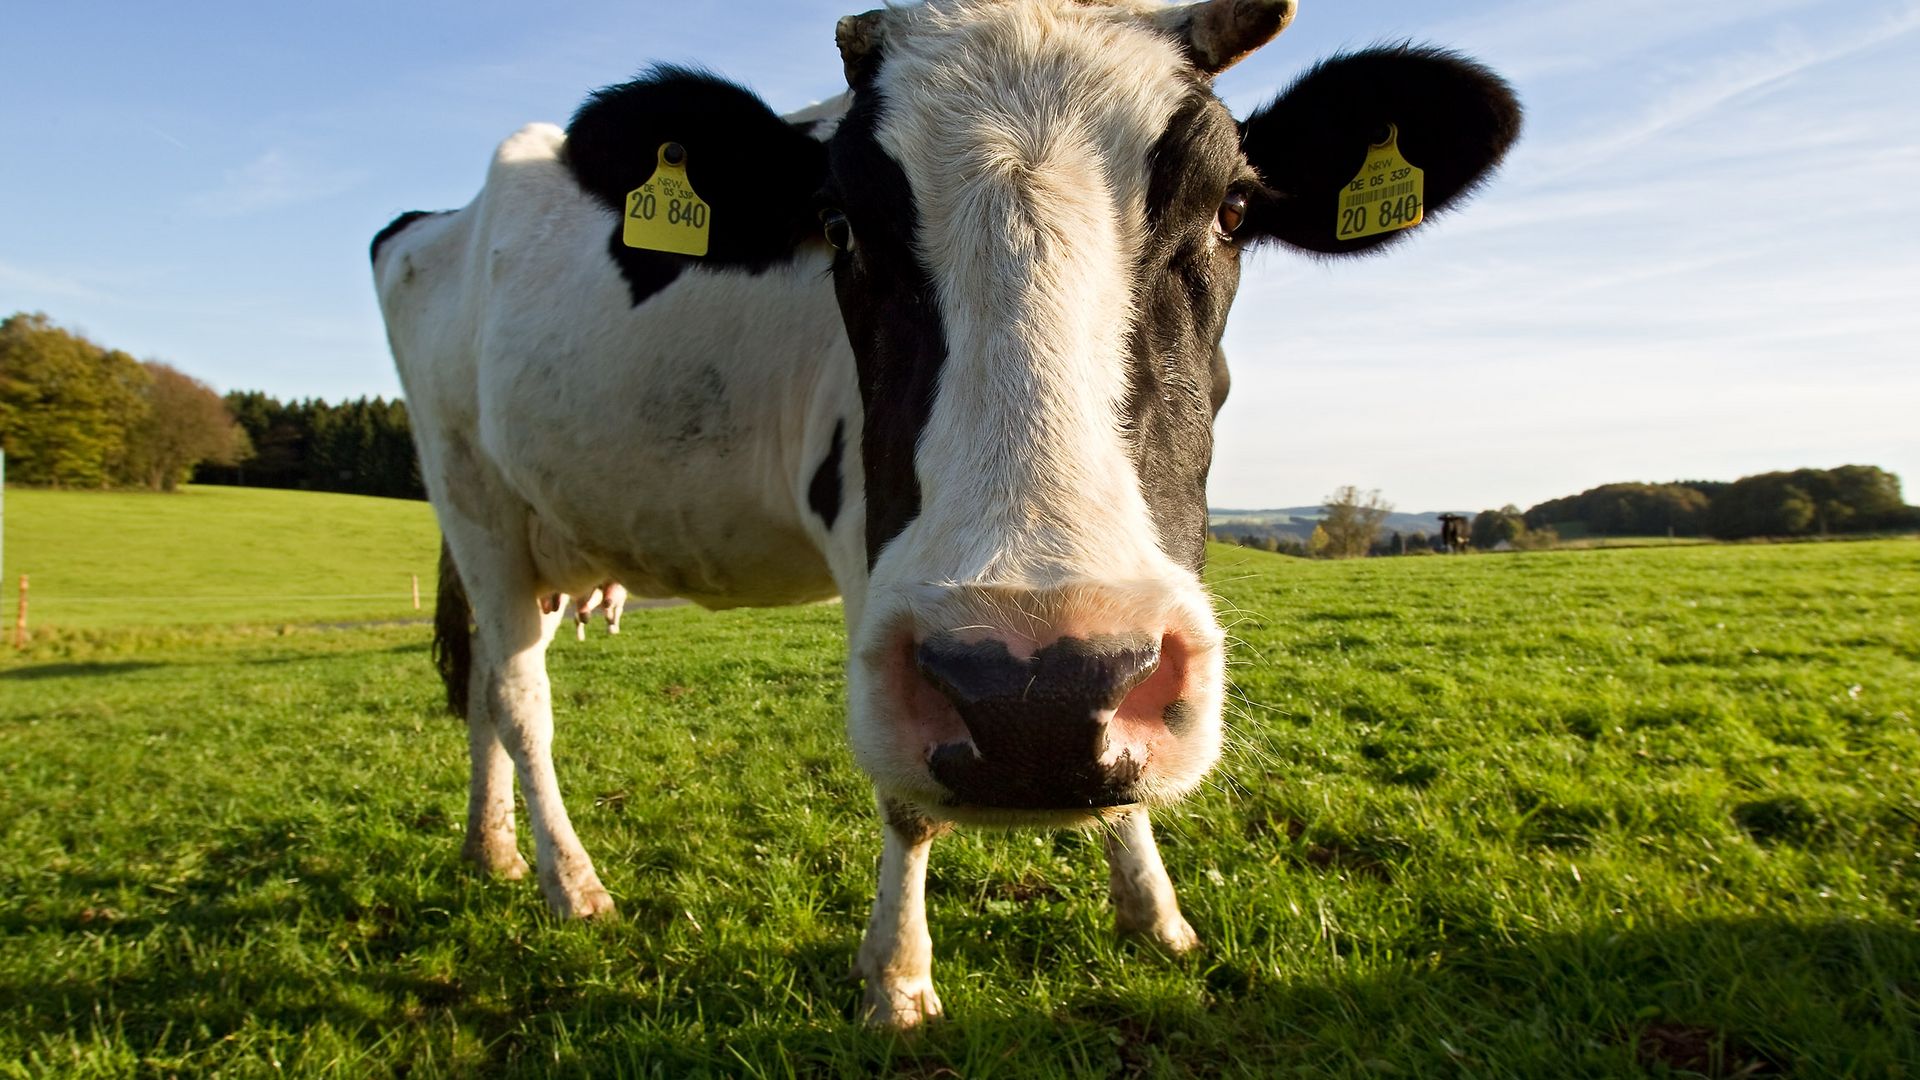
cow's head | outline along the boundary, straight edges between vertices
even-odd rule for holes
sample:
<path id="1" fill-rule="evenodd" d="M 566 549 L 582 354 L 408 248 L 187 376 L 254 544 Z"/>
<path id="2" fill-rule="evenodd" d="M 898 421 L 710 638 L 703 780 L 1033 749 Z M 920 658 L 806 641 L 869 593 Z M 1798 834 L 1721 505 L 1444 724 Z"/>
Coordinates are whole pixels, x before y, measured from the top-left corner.
<path id="1" fill-rule="evenodd" d="M 1326 60 L 1248 120 L 1237 122 L 1211 90 L 1211 77 L 1276 35 L 1293 16 L 1293 0 L 1218 0 L 1169 8 L 1132 0 L 937 0 L 843 19 L 837 31 L 852 95 L 813 176 L 757 174 L 763 205 L 793 205 L 804 190 L 826 243 L 865 408 L 860 444 L 870 584 L 852 638 L 850 722 L 856 756 L 886 794 L 956 819 L 1082 820 L 1108 807 L 1173 800 L 1195 788 L 1219 754 L 1225 688 L 1222 633 L 1202 584 L 1212 417 L 1226 386 L 1218 348 L 1245 248 L 1270 241 L 1327 256 L 1364 251 L 1398 233 L 1348 243 L 1337 238 L 1338 196 L 1392 125 L 1407 159 L 1424 168 L 1429 215 L 1475 185 L 1518 134 L 1519 109 L 1506 85 L 1485 69 L 1444 52 L 1402 46 Z"/>

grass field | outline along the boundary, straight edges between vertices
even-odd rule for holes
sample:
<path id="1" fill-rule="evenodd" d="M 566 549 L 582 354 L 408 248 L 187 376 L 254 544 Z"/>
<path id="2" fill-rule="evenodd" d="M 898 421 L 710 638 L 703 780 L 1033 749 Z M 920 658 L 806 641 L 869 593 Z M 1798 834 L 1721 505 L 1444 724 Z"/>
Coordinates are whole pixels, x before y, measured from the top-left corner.
<path id="1" fill-rule="evenodd" d="M 938 982 L 951 1017 L 910 1040 L 871 1034 L 851 1019 L 859 991 L 846 978 L 872 889 L 879 828 L 844 745 L 837 608 L 711 614 L 686 608 L 636 613 L 620 638 L 561 639 L 553 652 L 559 767 L 576 823 L 624 914 L 609 925 L 556 924 L 530 884 L 488 885 L 457 864 L 466 765 L 462 732 L 441 713 L 421 628 L 148 627 L 50 636 L 0 665 L 0 1075 L 1131 1076 L 1916 1076 L 1920 1067 L 1920 543 L 1885 541 L 1313 563 L 1219 547 L 1211 574 L 1237 641 L 1231 749 L 1210 790 L 1160 821 L 1165 855 L 1205 954 L 1174 963 L 1112 936 L 1098 839 L 1074 832 L 966 833 L 936 843 L 929 892 Z"/>
<path id="2" fill-rule="evenodd" d="M 413 618 L 410 576 L 417 573 L 429 612 L 440 540 L 430 507 L 421 502 L 333 494 L 193 486 L 173 495 L 11 489 L 6 492 L 5 581 L 0 606 L 11 625 L 20 574 L 30 574 L 30 624 L 67 630 L 134 625 L 190 625 L 242 621 L 261 624 Z"/>

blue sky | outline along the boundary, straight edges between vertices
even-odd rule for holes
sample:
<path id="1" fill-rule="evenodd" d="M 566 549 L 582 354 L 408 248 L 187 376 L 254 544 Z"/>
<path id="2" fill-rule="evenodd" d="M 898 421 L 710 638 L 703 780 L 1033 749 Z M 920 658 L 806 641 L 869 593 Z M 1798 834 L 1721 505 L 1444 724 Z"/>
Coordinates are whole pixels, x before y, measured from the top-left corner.
<path id="1" fill-rule="evenodd" d="M 1529 131 L 1499 179 L 1464 212 L 1422 227 L 1390 257 L 1326 264 L 1271 250 L 1251 257 L 1227 338 L 1236 386 L 1219 424 L 1211 502 L 1242 507 L 1310 503 L 1344 482 L 1378 488 L 1403 510 L 1526 504 L 1615 479 L 1723 478 L 1795 465 L 1879 464 L 1901 473 L 1920 502 L 1920 258 L 1914 235 L 1920 181 L 1920 1 L 1808 0 L 1432 3 L 1308 0 L 1284 37 L 1220 79 L 1222 96 L 1242 115 L 1317 56 L 1381 40 L 1426 39 L 1473 53 L 1514 80 L 1529 110 Z M 820 3 L 581 3 L 557 12 L 519 4 L 75 3 L 14 5 L 0 78 L 0 310 L 39 309 L 113 347 L 169 361 L 217 386 L 332 398 L 398 392 L 370 289 L 365 243 L 398 210 L 458 206 L 472 197 L 494 143 L 529 119 L 564 121 L 587 89 L 626 78 L 651 60 L 698 61 L 753 85 L 778 109 L 794 108 L 841 89 L 831 27 L 855 7 Z"/>

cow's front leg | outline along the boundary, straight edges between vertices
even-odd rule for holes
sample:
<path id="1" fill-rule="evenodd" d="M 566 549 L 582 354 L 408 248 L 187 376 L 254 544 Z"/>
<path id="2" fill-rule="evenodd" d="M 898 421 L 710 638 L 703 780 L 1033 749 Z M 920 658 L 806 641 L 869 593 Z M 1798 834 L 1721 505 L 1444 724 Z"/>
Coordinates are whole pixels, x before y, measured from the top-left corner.
<path id="1" fill-rule="evenodd" d="M 524 563 L 492 547 L 455 545 L 454 549 L 472 601 L 475 625 L 470 711 L 474 726 L 487 721 L 512 764 L 524 795 L 534 839 L 538 878 L 548 905 L 563 917 L 585 918 L 613 914 L 614 904 L 575 833 L 561 797 L 552 756 L 553 722 L 550 684 L 545 668 L 546 650 L 561 619 L 558 605 L 541 601 Z M 475 798 L 484 805 L 510 798 L 497 756 L 483 747 L 474 747 Z M 506 804 L 501 806 L 502 816 L 510 823 Z"/>
<path id="2" fill-rule="evenodd" d="M 870 1023 L 900 1029 L 911 1028 L 942 1014 L 943 1009 L 931 980 L 932 943 L 925 916 L 925 877 L 931 842 L 951 827 L 928 819 L 912 807 L 882 798 L 884 844 L 875 899 L 866 935 L 859 952 L 856 973 L 865 981 L 863 1012 Z"/>
<path id="3" fill-rule="evenodd" d="M 1147 812 L 1143 809 L 1131 812 L 1112 825 L 1104 840 L 1110 868 L 1110 891 L 1119 932 L 1143 936 L 1171 955 L 1179 956 L 1199 947 L 1198 937 L 1181 914 L 1174 891 L 1154 841 Z"/>
<path id="4" fill-rule="evenodd" d="M 517 657 L 501 667 L 490 681 L 488 700 L 501 743 L 514 763 L 525 796 L 534 839 L 538 877 L 548 905 L 563 917 L 586 918 L 613 914 L 615 906 L 572 827 L 560 793 L 551 750 L 553 728 L 549 684 L 544 668 L 544 648 L 531 658 Z"/>

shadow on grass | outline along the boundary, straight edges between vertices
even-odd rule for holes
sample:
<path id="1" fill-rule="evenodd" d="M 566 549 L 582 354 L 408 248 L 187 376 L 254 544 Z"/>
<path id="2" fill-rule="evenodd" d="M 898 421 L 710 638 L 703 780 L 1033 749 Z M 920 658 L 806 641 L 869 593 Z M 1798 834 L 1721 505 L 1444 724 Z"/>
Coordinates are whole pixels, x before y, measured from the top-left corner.
<path id="1" fill-rule="evenodd" d="M 130 673 L 169 665 L 150 661 L 97 661 L 93 662 L 69 662 L 47 663 L 0 671 L 0 680 L 31 681 L 47 679 L 104 677 Z"/>
<path id="2" fill-rule="evenodd" d="M 279 822 L 219 837 L 190 874 L 157 882 L 136 871 L 67 873 L 0 923 L 0 933 L 125 950 L 107 974 L 37 970 L 0 981 L 13 1040 L 83 1041 L 107 1029 L 135 1056 L 179 1054 L 184 1031 L 195 1053 L 244 1053 L 245 1039 L 330 1028 L 367 1048 L 367 1073 L 405 1071 L 425 1032 L 467 1031 L 470 1060 L 411 1070 L 527 1075 L 1262 1076 L 1309 1066 L 1333 1075 L 1636 1075 L 1643 1071 L 1732 1078 L 1778 1075 L 1879 1075 L 1920 1055 L 1920 932 L 1910 925 L 1839 922 L 1806 925 L 1766 919 L 1676 921 L 1612 931 L 1507 936 L 1435 929 L 1419 949 L 1393 942 L 1401 957 L 1283 979 L 1255 960 L 1222 954 L 1172 967 L 1141 949 L 1127 963 L 1160 966 L 1158 974 L 1129 983 L 1066 979 L 1065 1000 L 1037 1011 L 1017 972 L 1076 968 L 1086 960 L 1045 945 L 1055 914 L 1023 908 L 998 937 L 951 933 L 936 943 L 937 971 L 1006 972 L 966 1010 L 909 1039 L 867 1031 L 854 1018 L 859 989 L 846 978 L 859 926 L 779 950 L 724 936 L 675 947 L 650 929 L 673 912 L 635 897 L 624 923 L 584 930 L 526 918 L 527 886 L 485 886 L 448 863 L 408 876 L 421 838 L 389 833 L 359 838 L 351 860 L 314 842 L 314 822 Z M 322 1067 L 283 1041 L 274 1051 L 297 1074 Z M 410 827 L 443 843 L 447 822 L 428 816 Z M 449 968 L 420 959 L 453 955 Z"/>

